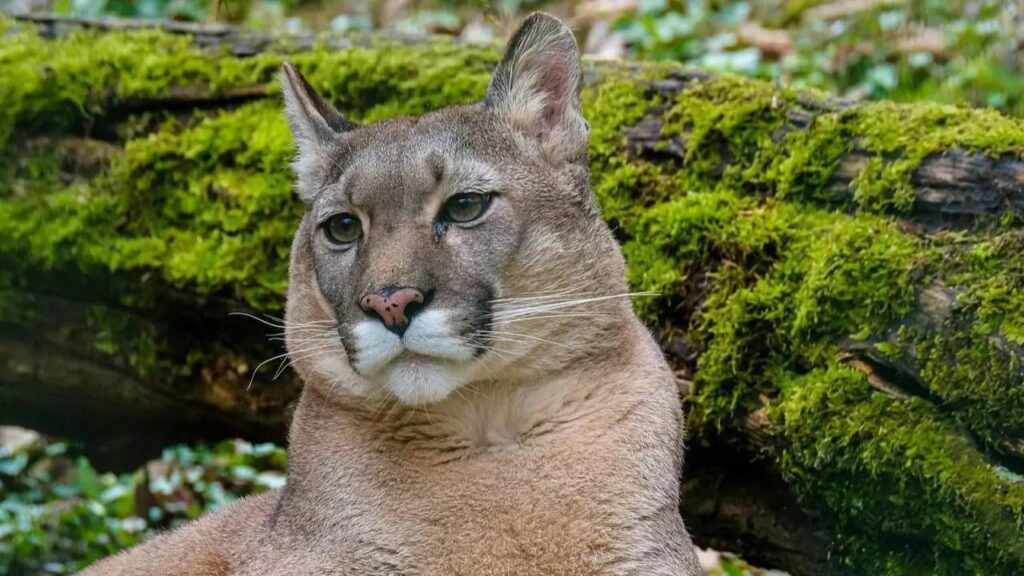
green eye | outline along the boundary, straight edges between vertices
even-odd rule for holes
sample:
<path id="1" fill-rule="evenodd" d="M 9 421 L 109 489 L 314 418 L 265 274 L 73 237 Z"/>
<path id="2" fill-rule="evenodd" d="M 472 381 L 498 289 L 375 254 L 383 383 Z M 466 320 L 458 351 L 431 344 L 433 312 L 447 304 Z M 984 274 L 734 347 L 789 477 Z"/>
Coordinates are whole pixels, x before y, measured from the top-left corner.
<path id="1" fill-rule="evenodd" d="M 349 244 L 359 239 L 362 234 L 362 229 L 360 221 L 357 217 L 349 213 L 342 213 L 331 216 L 323 225 L 324 234 L 331 243 L 338 245 Z"/>
<path id="2" fill-rule="evenodd" d="M 470 222 L 482 216 L 486 211 L 489 206 L 491 199 L 490 195 L 486 194 L 472 193 L 462 193 L 451 197 L 445 204 L 442 213 L 442 219 L 449 222 L 462 223 Z"/>

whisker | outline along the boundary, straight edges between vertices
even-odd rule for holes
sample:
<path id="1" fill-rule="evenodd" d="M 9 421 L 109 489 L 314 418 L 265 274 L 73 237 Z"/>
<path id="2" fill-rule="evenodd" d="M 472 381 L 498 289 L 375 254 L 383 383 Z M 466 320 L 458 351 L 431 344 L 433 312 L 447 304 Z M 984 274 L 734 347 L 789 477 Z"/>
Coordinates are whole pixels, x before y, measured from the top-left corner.
<path id="1" fill-rule="evenodd" d="M 285 337 L 272 337 L 268 340 L 275 341 L 283 341 L 297 343 L 304 343 L 316 341 L 336 341 L 340 340 L 336 334 L 332 332 L 326 334 L 316 335 L 312 335 L 300 338 L 293 338 L 289 339 Z"/>
<path id="2" fill-rule="evenodd" d="M 648 296 L 657 295 L 657 293 L 647 292 L 642 292 L 638 293 L 629 293 L 588 298 L 537 305 L 496 312 L 491 315 L 494 319 L 529 314 L 536 312 L 540 312 L 560 309 L 584 304 L 636 296 Z"/>
<path id="3" fill-rule="evenodd" d="M 519 337 L 563 347 L 568 347 L 566 344 L 550 340 L 540 337 L 534 335 L 515 332 L 510 332 L 488 330 L 480 332 L 484 334 L 492 334 L 507 337 Z"/>
<path id="4" fill-rule="evenodd" d="M 528 340 L 522 339 L 523 340 L 507 337 L 499 337 L 495 336 L 493 337 L 487 337 L 487 342 L 490 344 L 506 343 L 515 344 L 529 344 L 532 343 Z M 470 344 L 471 346 L 474 344 Z"/>
<path id="5" fill-rule="evenodd" d="M 247 387 L 247 391 L 250 390 L 256 375 L 262 366 L 274 361 L 288 356 L 290 353 L 299 354 L 306 352 L 313 348 L 309 348 L 293 352 L 286 352 L 272 357 L 261 362 L 254 368 Z"/>
<path id="6" fill-rule="evenodd" d="M 320 336 L 325 337 L 339 336 L 338 332 L 334 330 L 309 330 L 307 331 L 297 331 L 290 334 L 286 333 L 275 333 L 267 335 L 268 339 L 272 341 L 285 341 L 290 339 L 297 342 L 297 338 L 301 339 Z"/>
<path id="7" fill-rule="evenodd" d="M 537 320 L 555 319 L 564 318 L 588 318 L 592 319 L 611 318 L 615 316 L 605 313 L 590 313 L 582 312 L 580 313 L 565 313 L 553 314 L 531 315 L 525 315 L 517 317 L 503 319 L 491 323 L 492 326 L 499 327 L 506 326 L 513 323 Z"/>
<path id="8" fill-rule="evenodd" d="M 294 325 L 307 325 L 324 324 L 328 324 L 335 323 L 335 321 L 330 319 L 314 320 L 309 321 L 301 323 L 293 322 L 289 321 L 283 318 L 267 314 L 265 316 L 270 319 L 278 321 L 285 324 Z"/>
<path id="9" fill-rule="evenodd" d="M 245 317 L 275 328 L 318 326 L 335 323 L 335 320 L 318 320 L 300 323 L 288 321 L 285 319 L 267 314 L 265 319 L 253 314 L 245 312 L 229 312 L 228 316 L 236 316 Z"/>
<path id="10" fill-rule="evenodd" d="M 310 350 L 306 350 L 304 354 L 296 356 L 297 355 L 288 355 L 275 372 L 271 380 L 276 380 L 286 369 L 298 361 L 314 357 L 320 354 L 326 353 L 331 346 L 326 344 L 318 348 Z"/>
<path id="11" fill-rule="evenodd" d="M 514 296 L 492 299 L 490 303 L 500 303 L 524 301 L 531 301 L 547 299 L 566 298 L 580 296 L 587 296 L 595 292 L 583 292 L 561 291 L 563 292 L 539 293 L 532 293 L 535 295 L 523 296 Z"/>
<path id="12" fill-rule="evenodd" d="M 249 313 L 243 312 L 229 312 L 228 315 L 231 316 L 239 316 L 248 318 L 256 321 L 271 327 L 278 328 L 283 328 L 286 326 L 273 323 L 269 321 Z"/>

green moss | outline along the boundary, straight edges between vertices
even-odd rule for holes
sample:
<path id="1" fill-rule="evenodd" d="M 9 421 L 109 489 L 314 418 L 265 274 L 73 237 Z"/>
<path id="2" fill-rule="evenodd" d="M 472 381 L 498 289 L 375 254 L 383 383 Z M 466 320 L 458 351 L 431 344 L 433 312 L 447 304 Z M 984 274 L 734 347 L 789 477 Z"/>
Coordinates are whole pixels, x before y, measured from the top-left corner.
<path id="1" fill-rule="evenodd" d="M 4 69 L 5 80 L 0 87 L 0 144 L 6 143 L 17 126 L 28 128 L 47 129 L 66 127 L 103 113 L 112 100 L 154 97 L 164 94 L 169 86 L 195 86 L 208 89 L 214 94 L 226 86 L 256 84 L 268 81 L 279 66 L 280 56 L 261 55 L 250 59 L 211 58 L 195 48 L 189 38 L 152 31 L 140 31 L 100 34 L 77 32 L 52 42 L 42 38 L 30 27 L 20 27 L 13 31 L 9 30 L 0 45 L 0 66 Z"/>
<path id="2" fill-rule="evenodd" d="M 644 212 L 645 206 L 674 195 L 679 187 L 671 182 L 663 167 L 622 153 L 626 146 L 626 129 L 637 124 L 658 101 L 645 95 L 647 81 L 662 77 L 668 69 L 652 66 L 641 71 L 607 68 L 603 80 L 583 93 L 583 113 L 591 122 L 590 147 L 592 174 L 591 184 L 606 220 L 624 236 L 632 237 L 643 232 L 637 230 L 638 216 Z M 664 295 L 685 278 L 675 261 L 665 259 L 657 247 L 629 240 L 624 248 L 628 256 L 630 280 L 634 289 Z M 663 300 L 658 298 L 640 298 L 635 301 L 638 313 L 647 320 L 655 319 Z"/>
<path id="3" fill-rule="evenodd" d="M 998 112 L 932 104 L 903 105 L 886 102 L 870 103 L 833 112 L 813 112 L 805 110 L 807 95 L 773 87 L 762 82 L 723 75 L 684 90 L 663 118 L 662 138 L 685 140 L 686 153 L 678 176 L 691 191 L 717 187 L 738 190 L 753 194 L 773 194 L 782 198 L 831 203 L 849 198 L 849 207 L 873 213 L 906 213 L 913 207 L 912 173 L 925 159 L 956 149 L 997 157 L 1004 154 L 1019 154 L 1024 147 L 1024 122 L 1002 116 Z M 844 154 L 856 149 L 868 155 L 846 194 L 838 194 L 827 185 Z"/>
<path id="4" fill-rule="evenodd" d="M 1014 353 L 1001 338 L 981 325 L 972 325 L 968 319 L 957 320 L 958 329 L 949 334 L 935 334 L 912 332 L 904 334 L 903 350 L 912 350 L 922 378 L 942 402 L 987 445 L 1024 456 L 1024 381 L 1020 356 Z"/>
<path id="5" fill-rule="evenodd" d="M 686 143 L 683 179 L 689 189 L 707 188 L 710 184 L 733 187 L 743 181 L 747 166 L 764 164 L 763 154 L 770 154 L 773 147 L 772 134 L 783 125 L 786 95 L 771 89 L 761 82 L 729 76 L 725 76 L 706 82 L 701 82 L 683 91 L 665 116 L 662 132 L 666 138 L 683 136 Z"/>
<path id="6" fill-rule="evenodd" d="M 952 253 L 955 260 L 955 274 L 951 275 L 949 282 L 962 290 L 961 302 L 963 306 L 970 309 L 980 318 L 985 329 L 991 332 L 998 332 L 1014 344 L 1024 347 L 1024 300 L 1021 296 L 1021 291 L 1024 287 L 1024 234 L 1018 231 L 1008 230 L 983 239 L 979 238 L 965 247 L 956 246 Z"/>
<path id="7" fill-rule="evenodd" d="M 920 247 L 913 239 L 897 232 L 892 225 L 881 219 L 840 217 L 788 207 L 775 209 L 773 216 L 762 216 L 747 225 L 747 235 L 760 232 L 769 238 L 763 245 L 772 246 L 772 251 L 761 251 L 762 255 L 775 254 L 772 262 L 758 266 L 726 266 L 715 273 L 715 284 L 694 332 L 704 344 L 705 351 L 698 361 L 694 418 L 714 424 L 718 428 L 736 426 L 746 410 L 758 404 L 760 396 L 778 392 L 774 381 L 780 373 L 822 365 L 836 355 L 841 338 L 882 333 L 890 322 L 909 312 L 914 302 L 915 288 L 921 283 L 928 260 L 919 257 Z M 745 232 L 725 230 L 723 238 L 742 238 Z"/>
<path id="8" fill-rule="evenodd" d="M 322 49 L 314 52 L 297 54 L 290 57 L 320 94 L 348 116 L 360 121 L 371 122 L 399 115 L 418 115 L 450 105 L 480 100 L 489 81 L 492 69 L 497 62 L 497 53 L 492 49 L 458 46 L 445 41 L 413 47 L 384 44 L 378 47 L 337 50 Z"/>
<path id="9" fill-rule="evenodd" d="M 1024 149 L 1016 140 L 988 140 L 966 128 L 984 112 L 940 108 L 913 114 L 891 105 L 820 115 L 806 128 L 782 136 L 784 108 L 797 106 L 794 98 L 748 81 L 724 80 L 686 90 L 668 115 L 663 136 L 684 135 L 688 152 L 675 175 L 656 174 L 645 183 L 660 186 L 664 200 L 636 211 L 625 248 L 634 287 L 670 294 L 652 313 L 662 314 L 695 290 L 709 290 L 687 334 L 701 348 L 690 405 L 690 426 L 727 435 L 741 433 L 745 415 L 768 399 L 779 428 L 769 453 L 806 500 L 826 509 L 837 528 L 837 560 L 855 573 L 915 574 L 1006 573 L 1022 566 L 1021 487 L 1003 478 L 965 438 L 956 419 L 989 440 L 1017 438 L 1018 367 L 1011 356 L 988 349 L 987 362 L 949 362 L 978 349 L 978 335 L 968 331 L 956 345 L 940 350 L 916 349 L 927 368 L 920 371 L 954 421 L 920 399 L 903 404 L 873 391 L 861 375 L 834 366 L 840 340 L 878 338 L 913 309 L 917 292 L 937 275 L 949 275 L 942 260 L 947 250 L 904 233 L 895 223 L 864 212 L 907 212 L 913 203 L 909 174 L 928 155 L 959 147 L 995 154 Z M 836 202 L 826 185 L 841 158 L 856 143 L 871 155 L 848 196 L 860 215 L 850 216 L 808 207 Z M 981 317 L 1019 318 L 1004 299 L 1020 284 L 990 270 L 991 282 L 974 283 L 983 272 L 977 270 L 970 283 L 985 302 L 1003 302 L 998 313 Z M 896 134 L 882 128 L 917 121 L 914 130 Z M 710 290 L 689 282 L 694 274 L 711 280 Z M 1005 249 L 991 259 L 993 266 L 1009 257 Z M 996 501 L 987 497 L 994 489 L 1006 498 Z"/>
<path id="10" fill-rule="evenodd" d="M 753 166 L 750 172 L 752 177 L 759 177 L 760 181 L 777 183 L 775 192 L 780 198 L 824 202 L 835 201 L 826 186 L 840 162 L 842 156 L 852 148 L 853 139 L 844 133 L 845 128 L 838 114 L 823 114 L 815 117 L 808 129 L 790 132 L 785 139 L 785 151 L 761 166 Z"/>
<path id="11" fill-rule="evenodd" d="M 945 265 L 943 281 L 947 289 L 956 294 L 955 302 L 941 328 L 911 324 L 904 327 L 897 336 L 895 349 L 887 352 L 903 363 L 914 366 L 927 387 L 952 414 L 990 448 L 1024 457 L 1024 370 L 1020 327 L 1024 324 L 1024 238 L 1017 231 L 989 233 L 980 238 L 974 233 L 943 235 L 935 240 L 936 248 L 942 252 Z"/>
<path id="12" fill-rule="evenodd" d="M 997 157 L 1002 154 L 1018 154 L 1024 147 L 1024 122 L 1007 118 L 993 110 L 960 108 L 944 105 L 907 106 L 886 102 L 881 102 L 852 108 L 842 114 L 844 122 L 850 126 L 850 132 L 858 137 L 866 151 L 875 155 L 868 166 L 852 184 L 858 205 L 868 209 L 894 209 L 899 212 L 906 212 L 913 205 L 911 178 L 914 170 L 927 158 L 954 149 L 961 149 Z"/>
<path id="13" fill-rule="evenodd" d="M 913 574 L 1016 574 L 1024 564 L 1024 484 L 1003 473 L 981 456 L 967 439 L 931 405 L 919 399 L 899 402 L 873 391 L 861 374 L 835 365 L 800 376 L 792 375 L 779 382 L 784 393 L 769 412 L 779 434 L 770 450 L 792 482 L 808 498 L 826 505 L 837 523 L 836 552 L 844 564 L 862 574 L 908 575 Z"/>
<path id="14" fill-rule="evenodd" d="M 607 219 L 627 219 L 638 210 L 638 198 L 656 198 L 665 194 L 667 177 L 660 166 L 622 154 L 626 144 L 626 130 L 637 124 L 658 101 L 645 95 L 647 80 L 661 77 L 667 70 L 660 67 L 651 67 L 640 74 L 636 72 L 609 68 L 601 82 L 583 92 L 583 114 L 591 121 L 590 148 L 592 172 L 592 186 Z"/>
<path id="15" fill-rule="evenodd" d="M 0 63 L 6 75 L 0 91 L 0 148 L 18 126 L 43 129 L 65 128 L 85 122 L 122 103 L 140 99 L 168 97 L 170 88 L 189 87 L 194 96 L 217 97 L 238 86 L 265 86 L 269 92 L 275 90 L 272 84 L 284 58 L 292 60 L 323 95 L 355 118 L 370 121 L 400 114 L 417 114 L 454 103 L 478 99 L 498 55 L 492 49 L 455 46 L 445 41 L 413 47 L 395 45 L 337 50 L 322 45 L 311 51 L 290 54 L 287 45 L 246 58 L 204 51 L 195 46 L 189 37 L 150 30 L 96 34 L 88 31 L 75 32 L 52 42 L 44 39 L 30 27 L 11 29 L 7 22 L 8 33 L 0 44 Z M 432 66 L 421 65 L 428 59 Z"/>
<path id="16" fill-rule="evenodd" d="M 794 297 L 795 307 L 789 334 L 800 344 L 805 345 L 842 335 L 862 332 L 879 333 L 891 320 L 909 313 L 913 305 L 916 290 L 926 278 L 929 255 L 917 240 L 900 232 L 890 222 L 871 218 L 860 218 L 839 223 L 831 223 L 819 232 L 808 235 L 806 256 L 801 258 L 799 247 L 790 258 L 798 257 L 799 283 Z"/>

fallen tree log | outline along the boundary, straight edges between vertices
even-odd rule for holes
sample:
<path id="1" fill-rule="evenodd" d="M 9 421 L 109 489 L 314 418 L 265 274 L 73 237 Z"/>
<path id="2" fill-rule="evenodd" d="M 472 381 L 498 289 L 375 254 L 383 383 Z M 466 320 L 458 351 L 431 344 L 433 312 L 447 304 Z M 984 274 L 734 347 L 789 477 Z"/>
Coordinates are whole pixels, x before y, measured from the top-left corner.
<path id="1" fill-rule="evenodd" d="M 697 539 L 797 573 L 1016 573 L 1024 570 L 1024 232 L 1024 123 L 990 111 L 923 104 L 851 103 L 731 77 L 714 77 L 665 65 L 589 64 L 584 109 L 592 125 L 593 187 L 628 256 L 632 286 L 663 295 L 636 303 L 688 385 L 685 396 L 691 431 L 684 510 Z M 83 438 L 112 464 L 135 464 L 162 443 L 237 435 L 281 440 L 299 384 L 288 372 L 256 367 L 281 352 L 272 327 L 230 312 L 249 313 L 272 325 L 283 301 L 289 240 L 302 210 L 290 192 L 290 142 L 273 79 L 285 57 L 295 63 L 326 98 L 362 122 L 480 99 L 497 55 L 492 48 L 404 38 L 274 38 L 217 27 L 156 30 L 134 23 L 0 20 L 0 264 L 0 420 Z"/>

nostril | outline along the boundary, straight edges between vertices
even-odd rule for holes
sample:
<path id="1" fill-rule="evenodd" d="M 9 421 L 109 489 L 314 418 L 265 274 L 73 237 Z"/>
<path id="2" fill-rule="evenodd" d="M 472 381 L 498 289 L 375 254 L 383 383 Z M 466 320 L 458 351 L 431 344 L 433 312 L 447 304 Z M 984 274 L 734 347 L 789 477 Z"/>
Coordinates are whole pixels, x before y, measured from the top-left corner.
<path id="1" fill-rule="evenodd" d="M 394 332 L 401 334 L 414 316 L 420 312 L 426 305 L 428 298 L 421 290 L 409 287 L 387 289 L 363 297 L 360 301 L 361 308 L 370 316 L 375 316 L 381 320 L 385 326 Z"/>
<path id="2" fill-rule="evenodd" d="M 405 308 L 405 316 L 409 322 L 410 321 L 423 310 L 426 306 L 423 298 L 418 299 L 420 300 L 415 300 L 407 304 Z"/>

